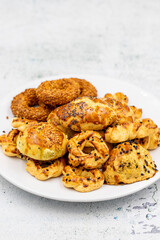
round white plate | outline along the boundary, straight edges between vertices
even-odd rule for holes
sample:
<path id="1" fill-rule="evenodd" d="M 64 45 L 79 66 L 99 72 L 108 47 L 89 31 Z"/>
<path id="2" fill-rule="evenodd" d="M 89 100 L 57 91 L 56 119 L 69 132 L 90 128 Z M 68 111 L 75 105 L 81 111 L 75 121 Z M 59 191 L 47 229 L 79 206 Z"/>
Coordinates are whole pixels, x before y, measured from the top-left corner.
<path id="1" fill-rule="evenodd" d="M 90 202 L 101 201 L 119 198 L 136 192 L 145 188 L 157 181 L 160 177 L 160 171 L 152 178 L 148 180 L 126 185 L 114 186 L 107 185 L 103 185 L 100 189 L 87 193 L 81 193 L 77 192 L 72 189 L 65 188 L 62 183 L 61 178 L 62 177 L 50 179 L 46 181 L 40 181 L 36 179 L 26 172 L 25 167 L 25 161 L 15 158 L 8 157 L 4 155 L 0 148 L 0 173 L 3 177 L 16 186 L 24 190 L 34 194 L 40 196 L 56 200 L 64 201 L 77 202 Z M 98 91 L 98 96 L 103 97 L 105 93 L 109 92 L 112 93 L 118 92 L 120 91 L 126 94 L 129 98 L 129 104 L 134 105 L 138 107 L 143 109 L 143 118 L 148 117 L 154 120 L 157 125 L 160 126 L 160 111 L 158 111 L 160 105 L 160 101 L 156 98 L 150 94 L 142 90 L 131 84 L 102 76 L 74 75 L 61 75 L 57 76 L 53 76 L 45 79 L 41 79 L 28 84 L 14 91 L 10 94 L 5 97 L 1 102 L 0 107 L 1 111 L 0 118 L 0 135 L 5 131 L 7 132 L 11 130 L 11 120 L 13 116 L 10 109 L 10 104 L 13 97 L 20 92 L 27 88 L 36 87 L 43 81 L 46 80 L 56 79 L 66 77 L 76 77 L 83 78 L 89 81 L 95 85 Z M 160 153 L 160 148 L 155 149 L 157 150 L 150 151 L 152 157 L 156 164 L 158 169 L 160 170 L 160 163 L 159 159 Z M 6 116 L 9 116 L 9 119 L 6 119 Z"/>

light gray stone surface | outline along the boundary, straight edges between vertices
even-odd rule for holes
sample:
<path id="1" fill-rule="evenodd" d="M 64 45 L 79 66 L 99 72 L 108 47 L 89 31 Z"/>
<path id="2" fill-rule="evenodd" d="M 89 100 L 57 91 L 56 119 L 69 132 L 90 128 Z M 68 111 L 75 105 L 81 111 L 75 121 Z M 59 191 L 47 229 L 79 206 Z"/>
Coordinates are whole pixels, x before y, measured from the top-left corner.
<path id="1" fill-rule="evenodd" d="M 64 73 L 64 75 L 68 73 L 101 74 L 106 76 L 133 83 L 160 98 L 160 0 L 83 0 L 79 1 L 69 0 L 27 0 L 0 0 L 0 97 L 5 96 L 10 91 L 18 86 L 37 79 Z M 54 201 L 32 195 L 19 189 L 0 177 L 0 239 L 6 240 L 33 239 L 62 239 L 78 240 L 93 239 L 126 240 L 130 239 L 143 240 L 160 240 L 160 182 L 131 196 L 115 200 L 96 203 L 69 203 Z"/>

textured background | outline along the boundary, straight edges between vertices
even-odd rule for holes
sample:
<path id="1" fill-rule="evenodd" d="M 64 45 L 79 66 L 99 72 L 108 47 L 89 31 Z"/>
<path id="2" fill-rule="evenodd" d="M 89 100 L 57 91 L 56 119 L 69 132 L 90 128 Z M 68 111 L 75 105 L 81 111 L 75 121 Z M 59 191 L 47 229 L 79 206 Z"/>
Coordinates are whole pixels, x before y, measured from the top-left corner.
<path id="1" fill-rule="evenodd" d="M 79 1 L 69 0 L 16 0 L 12 1 L 6 0 L 0 0 L 0 98 L 18 86 L 37 79 L 64 73 L 95 74 L 101 74 L 113 78 L 133 83 L 149 91 L 160 99 L 160 0 L 153 0 L 83 0 Z M 69 203 L 54 201 L 32 195 L 17 188 L 0 177 L 0 201 L 1 205 L 0 212 L 0 238 L 5 240 L 16 239 L 36 239 L 68 239 L 72 240 L 99 239 L 121 240 L 134 239 L 138 240 L 142 239 L 147 240 L 151 238 L 155 240 L 160 240 L 160 182 L 136 194 L 124 198 L 106 202 L 94 203 Z"/>

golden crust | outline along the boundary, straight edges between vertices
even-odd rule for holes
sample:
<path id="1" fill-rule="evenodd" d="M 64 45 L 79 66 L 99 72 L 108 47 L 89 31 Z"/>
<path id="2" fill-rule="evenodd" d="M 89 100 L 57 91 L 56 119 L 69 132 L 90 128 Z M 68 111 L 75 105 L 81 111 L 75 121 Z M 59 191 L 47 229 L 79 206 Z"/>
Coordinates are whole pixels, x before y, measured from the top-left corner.
<path id="1" fill-rule="evenodd" d="M 65 78 L 63 79 L 62 79 L 47 81 L 42 82 L 38 87 L 36 91 L 37 96 L 40 101 L 44 103 L 53 107 L 54 107 L 57 105 L 62 105 L 67 103 L 73 100 L 79 96 L 80 92 L 80 88 L 79 83 L 75 81 L 71 78 Z"/>
<path id="2" fill-rule="evenodd" d="M 124 94 L 122 92 L 118 92 L 114 94 L 109 93 L 105 94 L 104 98 L 108 98 L 108 97 L 116 100 L 120 102 L 125 103 L 127 104 L 128 102 L 128 97 Z"/>
<path id="3" fill-rule="evenodd" d="M 17 140 L 17 147 L 18 149 L 22 154 L 34 159 L 39 160 L 45 161 L 48 160 L 53 160 L 63 156 L 66 153 L 67 149 L 66 145 L 68 140 L 63 132 L 55 126 L 51 124 L 42 122 L 40 123 L 32 123 L 27 125 L 27 127 L 25 123 L 25 127 L 23 131 L 18 135 Z M 21 128 L 22 130 L 22 125 Z"/>
<path id="4" fill-rule="evenodd" d="M 146 149 L 151 150 L 156 149 L 159 145 L 160 147 L 160 128 L 158 128 L 156 132 L 156 133 L 153 134 L 144 138 L 138 139 L 135 140 L 140 144 Z"/>
<path id="5" fill-rule="evenodd" d="M 43 162 L 45 161 L 39 161 L 31 159 L 27 161 L 26 165 L 26 169 L 28 173 L 29 173 L 33 176 L 39 180 L 46 180 L 50 178 L 54 178 L 59 176 L 62 175 L 63 170 L 65 166 L 65 161 L 64 157 L 61 157 L 61 158 L 51 161 Z"/>
<path id="6" fill-rule="evenodd" d="M 104 101 L 99 99 L 86 97 L 80 97 L 82 98 L 77 98 L 77 99 L 64 106 L 62 106 L 52 111 L 48 117 L 48 121 L 54 123 L 52 124 L 60 125 L 66 128 L 70 128 L 74 131 L 89 130 L 102 130 L 115 121 L 116 115 L 114 110 L 108 106 L 106 104 Z"/>
<path id="7" fill-rule="evenodd" d="M 154 134 L 157 130 L 157 126 L 151 119 L 147 118 L 145 119 L 139 119 L 133 122 L 125 122 L 118 125 L 118 124 L 115 125 L 107 128 L 105 134 L 105 138 L 106 142 L 115 143 L 123 142 L 124 141 L 131 140 L 137 138 L 143 138 L 150 135 Z"/>
<path id="8" fill-rule="evenodd" d="M 80 93 L 79 97 L 87 96 L 92 97 L 97 97 L 97 89 L 89 82 L 84 79 L 72 78 L 73 80 L 79 83 L 80 87 Z"/>
<path id="9" fill-rule="evenodd" d="M 86 170 L 82 167 L 75 168 L 68 166 L 66 166 L 63 172 L 64 176 L 63 175 L 62 181 L 65 187 L 72 188 L 73 188 L 77 191 L 82 192 L 89 192 L 95 190 L 99 188 L 103 185 L 104 181 L 104 177 L 102 173 L 97 169 L 90 170 Z"/>
<path id="10" fill-rule="evenodd" d="M 113 97 L 115 96 L 111 94 L 107 94 L 106 93 L 105 98 L 102 98 L 106 103 L 109 107 L 113 108 L 117 115 L 117 119 L 116 119 L 115 123 L 121 123 L 125 122 L 129 120 L 131 121 L 135 121 L 136 119 L 140 119 L 142 115 L 142 109 L 138 109 L 134 106 L 129 106 L 127 105 L 128 99 L 127 101 L 123 101 L 123 98 L 126 99 L 126 95 L 124 95 L 121 93 L 117 93 L 114 95 L 119 94 L 122 98 L 122 100 L 119 96 L 119 98 Z M 120 95 L 122 94 L 123 96 Z"/>
<path id="11" fill-rule="evenodd" d="M 16 140 L 18 136 L 19 132 L 17 129 L 15 129 L 11 130 L 8 134 L 4 134 L 0 136 L 0 145 L 2 145 L 2 150 L 5 155 L 12 157 L 16 156 L 20 153 L 19 152 L 16 146 Z"/>
<path id="12" fill-rule="evenodd" d="M 12 119 L 11 124 L 13 128 L 16 128 L 20 131 L 24 131 L 26 127 L 28 127 L 29 124 L 31 126 L 37 124 L 38 122 L 38 121 L 26 119 L 27 118 L 20 118 L 16 117 Z"/>
<path id="13" fill-rule="evenodd" d="M 104 98 L 101 100 L 105 101 L 106 104 L 113 109 L 114 109 L 114 110 L 116 114 L 116 119 L 115 123 L 119 123 L 124 122 L 129 118 L 129 119 L 134 120 L 134 112 L 132 110 L 126 103 L 118 101 L 116 99 L 108 97 Z"/>
<path id="14" fill-rule="evenodd" d="M 134 106 L 129 106 L 131 110 L 132 110 L 134 115 L 132 116 L 134 116 L 134 120 L 140 119 L 142 116 L 142 109 L 139 109 Z"/>
<path id="15" fill-rule="evenodd" d="M 67 145 L 69 153 L 68 158 L 69 163 L 73 166 L 77 166 L 82 165 L 84 168 L 89 169 L 100 168 L 107 160 L 109 156 L 109 150 L 106 144 L 101 136 L 98 132 L 90 131 L 85 131 L 87 132 L 82 132 L 78 134 L 69 140 Z M 89 147 L 91 148 L 91 152 L 87 153 L 87 151 L 85 154 L 84 149 L 85 147 Z"/>
<path id="16" fill-rule="evenodd" d="M 149 152 L 140 145 L 133 142 L 127 142 L 116 145 L 116 148 L 113 148 L 110 154 L 110 156 L 107 162 L 105 163 L 103 171 L 104 176 L 107 184 L 115 185 L 120 184 L 126 184 L 133 183 L 139 181 L 145 180 L 152 177 L 156 174 L 157 171 L 156 166 L 151 157 Z"/>
<path id="17" fill-rule="evenodd" d="M 43 104 L 44 103 L 40 103 L 36 95 L 36 89 L 34 88 L 29 88 L 31 89 L 27 89 L 14 97 L 11 103 L 11 109 L 14 116 L 19 117 L 23 117 L 29 119 L 41 121 L 46 121 L 46 120 L 48 116 L 51 111 L 51 109 Z M 36 105 L 40 105 L 36 107 L 32 107 Z"/>

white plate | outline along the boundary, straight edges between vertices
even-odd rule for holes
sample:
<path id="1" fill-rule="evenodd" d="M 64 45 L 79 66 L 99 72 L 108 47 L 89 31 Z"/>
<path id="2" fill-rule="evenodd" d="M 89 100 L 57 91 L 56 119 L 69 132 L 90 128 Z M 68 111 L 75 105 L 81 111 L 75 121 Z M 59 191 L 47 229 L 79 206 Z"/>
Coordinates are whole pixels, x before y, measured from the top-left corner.
<path id="1" fill-rule="evenodd" d="M 0 173 L 3 177 L 16 186 L 24 190 L 37 195 L 56 200 L 64 201 L 77 202 L 91 202 L 107 200 L 113 199 L 125 196 L 136 192 L 147 187 L 157 181 L 160 177 L 160 171 L 152 178 L 148 180 L 131 184 L 126 185 L 114 186 L 104 185 L 98 190 L 87 193 L 81 193 L 77 192 L 72 189 L 65 188 L 62 184 L 61 177 L 54 179 L 50 179 L 46 181 L 39 181 L 26 172 L 25 167 L 25 161 L 15 158 L 11 158 L 4 155 L 0 148 Z M 86 79 L 95 85 L 98 90 L 99 97 L 103 97 L 105 93 L 110 92 L 112 93 L 120 91 L 124 93 L 128 96 L 130 101 L 129 104 L 134 105 L 138 107 L 143 109 L 143 117 L 149 117 L 153 119 L 158 126 L 160 126 L 160 110 L 159 112 L 160 101 L 150 94 L 140 89 L 135 86 L 119 80 L 110 79 L 104 76 L 72 75 L 73 77 L 85 78 Z M 10 94 L 5 97 L 1 102 L 0 107 L 1 111 L 0 118 L 0 135 L 4 129 L 6 132 L 10 131 L 11 127 L 10 123 L 13 116 L 10 109 L 10 104 L 13 96 L 27 88 L 33 87 L 37 87 L 42 81 L 46 80 L 56 79 L 64 77 L 64 76 L 58 76 L 50 77 L 45 79 L 41 79 L 28 84 L 14 91 Z M 150 152 L 152 157 L 156 164 L 158 169 L 160 170 L 160 163 L 159 159 L 160 153 L 160 148 L 158 148 Z M 72 76 L 70 75 L 65 75 L 66 78 Z M 9 116 L 9 119 L 6 119 L 6 116 Z"/>

